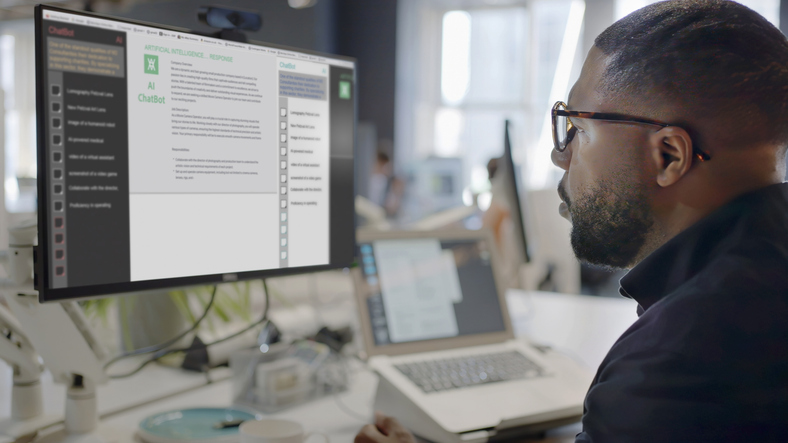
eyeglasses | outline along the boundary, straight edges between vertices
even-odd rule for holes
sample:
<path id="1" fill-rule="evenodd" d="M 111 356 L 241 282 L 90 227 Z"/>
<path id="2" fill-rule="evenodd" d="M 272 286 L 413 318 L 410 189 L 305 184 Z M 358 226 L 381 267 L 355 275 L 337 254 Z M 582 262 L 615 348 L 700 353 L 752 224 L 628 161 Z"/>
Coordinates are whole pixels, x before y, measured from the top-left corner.
<path id="1" fill-rule="evenodd" d="M 601 120 L 615 122 L 638 123 L 658 126 L 663 127 L 676 126 L 670 124 L 649 119 L 613 113 L 609 113 L 578 111 L 571 111 L 567 110 L 567 105 L 563 102 L 559 101 L 554 104 L 551 112 L 554 149 L 559 152 L 563 152 L 574 137 L 577 131 L 576 127 L 572 124 L 572 118 L 580 118 Z M 706 161 L 712 159 L 709 155 L 693 145 L 693 152 L 696 158 L 701 161 Z"/>

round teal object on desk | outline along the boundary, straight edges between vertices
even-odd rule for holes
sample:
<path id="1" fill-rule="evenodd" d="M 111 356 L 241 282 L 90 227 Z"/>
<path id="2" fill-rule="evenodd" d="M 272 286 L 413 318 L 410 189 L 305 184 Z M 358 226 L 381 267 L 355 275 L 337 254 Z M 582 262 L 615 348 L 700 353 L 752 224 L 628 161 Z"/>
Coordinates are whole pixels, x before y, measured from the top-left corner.
<path id="1" fill-rule="evenodd" d="M 214 426 L 220 423 L 241 420 L 253 420 L 257 418 L 254 414 L 233 408 L 192 408 L 172 411 L 156 414 L 145 419 L 139 424 L 139 433 L 141 438 L 148 443 L 184 443 L 189 442 L 210 443 L 235 443 L 239 441 L 238 426 L 218 429 Z"/>

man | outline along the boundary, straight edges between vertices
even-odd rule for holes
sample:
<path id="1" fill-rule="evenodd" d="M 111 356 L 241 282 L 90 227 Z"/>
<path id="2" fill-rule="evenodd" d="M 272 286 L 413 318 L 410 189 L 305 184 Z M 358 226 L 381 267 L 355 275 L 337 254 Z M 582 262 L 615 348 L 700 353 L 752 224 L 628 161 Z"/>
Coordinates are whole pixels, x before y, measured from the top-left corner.
<path id="1" fill-rule="evenodd" d="M 578 259 L 612 268 L 633 268 L 621 281 L 621 293 L 638 301 L 639 319 L 619 338 L 603 361 L 588 392 L 578 442 L 760 442 L 788 440 L 788 184 L 783 183 L 788 145 L 788 41 L 777 29 L 753 11 L 726 0 L 681 0 L 650 5 L 615 23 L 597 38 L 566 104 L 557 103 L 553 111 L 555 142 L 553 162 L 566 171 L 558 190 L 564 202 L 559 211 L 573 223 L 571 241 Z M 406 442 L 411 438 L 394 419 L 378 416 L 377 425 L 363 428 L 356 442 Z"/>

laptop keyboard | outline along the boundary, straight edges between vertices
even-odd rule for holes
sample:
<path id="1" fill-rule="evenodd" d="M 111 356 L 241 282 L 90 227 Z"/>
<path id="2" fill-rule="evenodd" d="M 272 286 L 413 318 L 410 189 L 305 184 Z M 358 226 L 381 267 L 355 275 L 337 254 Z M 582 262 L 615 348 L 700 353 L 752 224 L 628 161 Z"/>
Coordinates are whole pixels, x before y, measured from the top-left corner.
<path id="1" fill-rule="evenodd" d="M 454 358 L 422 361 L 395 365 L 396 369 L 406 376 L 426 393 L 450 390 L 464 387 L 511 380 L 534 378 L 544 375 L 543 369 L 517 351 L 508 351 L 499 353 L 484 354 Z"/>

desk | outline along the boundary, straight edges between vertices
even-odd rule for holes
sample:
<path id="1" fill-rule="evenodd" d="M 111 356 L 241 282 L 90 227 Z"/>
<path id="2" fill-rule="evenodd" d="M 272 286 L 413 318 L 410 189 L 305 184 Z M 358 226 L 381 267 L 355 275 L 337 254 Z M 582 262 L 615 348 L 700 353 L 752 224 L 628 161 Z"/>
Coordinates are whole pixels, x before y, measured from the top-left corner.
<path id="1" fill-rule="evenodd" d="M 99 386 L 97 391 L 98 411 L 100 417 L 109 416 L 120 413 L 128 409 L 166 397 L 173 396 L 204 386 L 212 380 L 222 380 L 230 377 L 230 368 L 219 368 L 208 374 L 203 374 L 178 370 L 162 366 L 150 365 L 134 376 L 124 379 L 112 380 L 108 384 Z M 45 372 L 42 376 L 42 384 L 44 413 L 63 416 L 66 394 L 66 385 L 54 383 L 51 373 Z M 8 417 L 10 413 L 10 388 L 12 384 L 12 372 L 6 364 L 0 364 L 0 417 Z M 140 360 L 130 361 L 128 367 L 133 368 Z M 145 385 L 145 390 L 139 387 Z"/>
<path id="2" fill-rule="evenodd" d="M 536 292 L 511 291 L 507 296 L 514 327 L 518 336 L 527 336 L 533 341 L 549 345 L 571 356 L 590 368 L 596 368 L 616 339 L 636 318 L 636 303 L 631 300 Z M 176 379 L 188 379 L 189 383 L 195 383 L 194 375 L 162 368 L 152 368 L 151 371 L 169 371 L 169 375 L 162 374 L 156 385 L 139 386 L 143 379 L 135 376 L 136 382 L 127 379 L 122 385 L 113 382 L 108 386 L 99 388 L 101 398 L 115 405 L 116 413 L 110 406 L 99 408 L 105 412 L 101 425 L 102 429 L 112 429 L 118 443 L 139 442 L 134 434 L 138 423 L 151 414 L 174 409 L 204 406 L 227 406 L 231 404 L 231 382 L 225 379 L 149 404 L 122 411 L 116 407 L 133 396 L 139 397 L 168 385 L 167 379 L 180 384 Z M 365 369 L 359 364 L 353 377 L 350 390 L 338 396 L 319 399 L 290 409 L 272 416 L 300 421 L 309 431 L 320 431 L 329 434 L 332 442 L 351 442 L 357 432 L 365 423 L 343 411 L 337 400 L 357 414 L 372 417 L 372 403 L 377 381 L 375 375 Z M 579 428 L 575 426 L 557 430 L 543 442 L 570 442 Z M 6 393 L 2 401 L 9 402 Z M 115 398 L 106 398 L 109 393 Z"/>
<path id="3" fill-rule="evenodd" d="M 595 372 L 612 345 L 627 328 L 638 318 L 636 313 L 637 303 L 633 300 L 625 298 L 614 298 L 540 292 L 508 291 L 507 301 L 515 333 L 519 337 L 527 337 L 536 343 L 552 345 L 555 349 L 566 353 Z"/>

